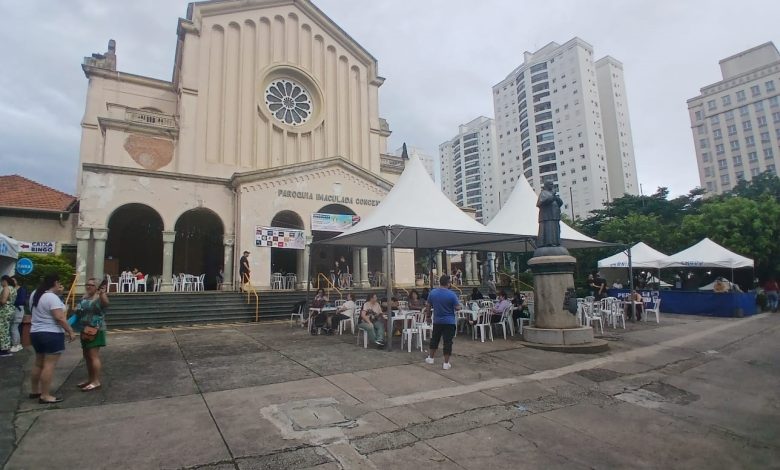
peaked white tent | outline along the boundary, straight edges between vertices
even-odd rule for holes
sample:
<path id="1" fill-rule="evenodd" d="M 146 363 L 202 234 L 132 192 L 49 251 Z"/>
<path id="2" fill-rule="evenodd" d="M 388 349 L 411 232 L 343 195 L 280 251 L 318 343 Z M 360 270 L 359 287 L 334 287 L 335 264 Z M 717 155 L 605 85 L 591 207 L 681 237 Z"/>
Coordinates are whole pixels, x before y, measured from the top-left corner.
<path id="1" fill-rule="evenodd" d="M 662 268 L 671 267 L 702 267 L 725 268 L 737 269 L 738 268 L 754 267 L 754 261 L 750 259 L 732 252 L 716 243 L 708 238 L 704 238 L 702 241 L 690 247 L 675 254 L 669 256 L 667 261 L 661 266 Z"/>
<path id="2" fill-rule="evenodd" d="M 318 243 L 333 245 L 370 246 L 386 246 L 390 240 L 394 248 L 409 248 L 487 250 L 501 251 L 494 247 L 502 243 L 514 243 L 519 245 L 530 237 L 516 234 L 495 233 L 465 213 L 448 199 L 432 180 L 417 156 L 412 156 L 407 162 L 404 170 L 394 187 L 372 213 L 364 217 L 355 225 L 338 236 Z"/>
<path id="3" fill-rule="evenodd" d="M 630 248 L 631 255 L 632 268 L 661 269 L 668 261 L 668 256 L 654 249 L 643 242 L 640 242 Z M 598 262 L 598 268 L 629 268 L 627 249 L 612 256 L 603 259 Z"/>
<path id="4" fill-rule="evenodd" d="M 0 233 L 0 274 L 5 275 L 13 275 L 18 256 L 18 249 L 17 242 L 11 238 Z"/>
<path id="5" fill-rule="evenodd" d="M 487 229 L 493 232 L 518 235 L 525 238 L 531 237 L 535 240 L 538 234 L 538 209 L 536 205 L 538 197 L 525 178 L 520 177 L 508 199 L 498 213 L 487 225 Z M 609 244 L 594 239 L 582 234 L 565 224 L 561 221 L 561 243 L 567 248 L 583 248 L 608 246 Z M 518 248 L 517 244 L 504 243 L 502 247 L 496 247 L 494 251 L 527 251 Z"/>

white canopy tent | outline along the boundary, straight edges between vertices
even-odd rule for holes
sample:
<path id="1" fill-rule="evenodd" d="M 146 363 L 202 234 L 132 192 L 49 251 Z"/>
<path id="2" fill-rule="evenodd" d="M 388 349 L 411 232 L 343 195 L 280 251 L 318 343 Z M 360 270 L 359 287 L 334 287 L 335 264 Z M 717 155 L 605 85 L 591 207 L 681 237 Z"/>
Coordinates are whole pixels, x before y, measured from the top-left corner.
<path id="1" fill-rule="evenodd" d="M 631 256 L 631 263 L 633 268 L 658 269 L 662 268 L 668 261 L 668 256 L 654 249 L 643 242 L 640 242 L 630 248 Z M 600 269 L 607 268 L 628 268 L 629 264 L 628 259 L 628 250 L 625 250 L 597 262 Z"/>
<path id="2" fill-rule="evenodd" d="M 704 238 L 702 241 L 690 247 L 675 254 L 669 256 L 666 262 L 661 266 L 662 268 L 673 267 L 700 268 L 698 267 L 723 268 L 728 268 L 732 269 L 754 267 L 754 262 L 753 260 L 732 252 L 716 243 L 708 238 Z"/>
<path id="3" fill-rule="evenodd" d="M 496 216 L 487 225 L 487 229 L 492 232 L 519 235 L 526 238 L 530 237 L 535 240 L 538 234 L 538 209 L 536 205 L 538 197 L 525 178 L 520 176 L 510 196 Z M 561 221 L 561 242 L 563 246 L 570 249 L 577 248 L 591 248 L 609 246 L 610 244 L 599 241 L 582 234 L 565 224 Z M 491 248 L 496 251 L 515 252 L 528 250 L 520 249 L 514 242 L 504 242 L 501 246 Z"/>
<path id="4" fill-rule="evenodd" d="M 408 248 L 466 250 L 496 250 L 496 246 L 505 243 L 518 247 L 526 247 L 523 251 L 533 248 L 533 242 L 530 236 L 492 232 L 452 203 L 441 191 L 432 180 L 417 156 L 413 156 L 406 162 L 405 169 L 392 189 L 374 211 L 348 230 L 335 237 L 314 244 L 374 247 L 387 247 L 385 270 L 386 274 L 387 298 L 391 298 L 394 283 L 392 273 L 392 248 Z M 387 347 L 391 348 L 392 332 L 391 319 L 388 319 L 386 334 Z"/>
<path id="5" fill-rule="evenodd" d="M 15 267 L 18 257 L 18 246 L 16 241 L 9 237 L 1 233 L 0 234 L 0 274 L 5 275 L 13 275 L 15 271 Z"/>

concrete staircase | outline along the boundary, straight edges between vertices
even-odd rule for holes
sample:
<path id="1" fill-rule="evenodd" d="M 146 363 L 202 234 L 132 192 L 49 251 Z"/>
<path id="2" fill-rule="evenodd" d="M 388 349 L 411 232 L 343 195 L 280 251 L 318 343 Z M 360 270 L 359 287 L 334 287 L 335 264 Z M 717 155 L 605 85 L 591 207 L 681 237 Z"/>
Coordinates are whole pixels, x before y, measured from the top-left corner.
<path id="1" fill-rule="evenodd" d="M 110 329 L 155 328 L 234 322 L 253 322 L 255 318 L 255 301 L 252 295 L 248 305 L 246 294 L 223 291 L 207 291 L 201 292 L 151 293 L 111 294 L 107 322 Z M 306 299 L 307 291 L 260 291 L 259 315 L 260 321 L 278 320 L 289 320 L 291 307 L 297 302 Z M 342 292 L 345 300 L 347 292 L 354 292 L 358 299 L 365 299 L 368 292 L 377 292 L 381 299 L 384 295 L 384 289 L 354 289 Z M 331 290 L 330 297 L 331 301 L 339 299 L 339 294 Z M 316 291 L 311 290 L 309 302 Z M 405 297 L 403 290 L 400 296 Z"/>

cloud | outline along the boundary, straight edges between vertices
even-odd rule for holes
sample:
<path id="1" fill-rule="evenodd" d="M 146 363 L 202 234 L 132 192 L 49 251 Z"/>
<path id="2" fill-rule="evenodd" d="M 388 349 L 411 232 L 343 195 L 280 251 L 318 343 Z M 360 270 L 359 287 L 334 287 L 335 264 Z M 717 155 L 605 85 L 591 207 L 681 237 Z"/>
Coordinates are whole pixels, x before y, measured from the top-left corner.
<path id="1" fill-rule="evenodd" d="M 552 41 L 562 43 L 577 35 L 594 46 L 596 58 L 610 55 L 623 62 L 639 178 L 647 194 L 659 186 L 668 186 L 674 194 L 684 193 L 699 184 L 686 101 L 699 93 L 699 88 L 719 80 L 718 60 L 772 39 L 767 32 L 776 30 L 776 18 L 780 17 L 780 2 L 745 0 L 737 7 L 733 2 L 693 0 L 577 1 L 550 0 L 540 3 L 499 0 L 315 0 L 315 4 L 379 60 L 380 74 L 388 78 L 380 90 L 380 114 L 388 120 L 393 131 L 388 149 L 395 149 L 404 141 L 436 156 L 439 144 L 457 134 L 457 126 L 480 115 L 493 116 L 491 88 L 522 62 L 524 50 L 533 51 Z M 21 173 L 64 191 L 75 192 L 80 136 L 80 121 L 84 111 L 87 82 L 80 67 L 83 56 L 104 51 L 109 38 L 117 39 L 118 67 L 122 71 L 170 80 L 176 41 L 176 20 L 186 15 L 187 1 L 72 0 L 67 2 L 0 0 L 0 11 L 4 12 L 4 26 L 0 31 L 0 41 L 4 46 L 4 73 L 0 75 L 0 163 L 4 173 Z M 750 21 L 734 21 L 739 11 L 750 12 Z"/>

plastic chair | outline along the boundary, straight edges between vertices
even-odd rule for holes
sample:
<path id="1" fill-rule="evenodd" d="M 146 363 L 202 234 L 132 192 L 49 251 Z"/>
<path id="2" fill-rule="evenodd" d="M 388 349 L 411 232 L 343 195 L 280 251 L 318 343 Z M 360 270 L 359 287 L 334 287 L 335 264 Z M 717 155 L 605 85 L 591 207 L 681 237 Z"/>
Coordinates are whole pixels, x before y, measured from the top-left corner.
<path id="1" fill-rule="evenodd" d="M 132 274 L 133 273 L 125 272 L 120 276 L 119 285 L 120 283 L 119 290 L 121 292 L 135 292 L 135 279 Z"/>
<path id="2" fill-rule="evenodd" d="M 205 289 L 204 278 L 205 280 L 205 273 L 197 277 L 195 281 L 195 290 L 198 291 L 204 291 Z"/>
<path id="3" fill-rule="evenodd" d="M 162 277 L 161 276 L 157 276 L 155 277 L 154 278 L 153 291 L 155 292 L 159 292 L 161 288 L 162 281 Z"/>
<path id="4" fill-rule="evenodd" d="M 661 298 L 653 298 L 653 307 L 651 308 L 644 309 L 644 321 L 647 322 L 650 314 L 654 314 L 656 319 L 656 323 L 660 324 L 660 310 Z"/>
<path id="5" fill-rule="evenodd" d="M 112 276 L 106 274 L 105 279 L 107 283 L 106 288 L 106 292 L 110 292 L 111 286 L 114 286 L 115 290 L 115 292 L 119 292 L 119 282 L 112 282 L 111 277 Z"/>
<path id="6" fill-rule="evenodd" d="M 507 340 L 507 326 L 509 329 L 511 336 L 514 336 L 514 332 L 512 323 L 511 318 L 511 312 L 512 308 L 511 303 L 508 307 L 503 310 L 501 317 L 498 323 L 494 323 L 493 325 L 502 327 L 504 339 Z"/>
<path id="7" fill-rule="evenodd" d="M 284 287 L 284 281 L 283 277 L 281 273 L 273 273 L 272 275 L 271 286 L 272 289 L 283 289 Z"/>
<path id="8" fill-rule="evenodd" d="M 290 320 L 290 325 L 291 327 L 295 326 L 295 318 L 297 318 L 298 323 L 302 328 L 304 325 L 304 309 L 307 303 L 303 302 L 299 302 L 298 305 L 297 311 L 291 313 Z"/>
<path id="9" fill-rule="evenodd" d="M 494 341 L 492 327 L 490 320 L 492 312 L 489 308 L 484 308 L 479 311 L 477 322 L 474 325 L 473 335 L 473 339 L 476 339 L 477 331 L 480 331 L 481 342 L 485 342 L 485 336 L 486 332 L 489 332 L 491 341 Z"/>
<path id="10" fill-rule="evenodd" d="M 620 305 L 620 301 L 613 301 L 611 305 L 611 317 L 615 328 L 619 327 L 618 326 L 618 319 L 622 324 L 622 328 L 624 329 L 626 328 L 625 323 L 625 315 L 623 310 Z"/>
<path id="11" fill-rule="evenodd" d="M 141 279 L 135 279 L 135 290 L 136 292 L 140 292 L 140 288 L 143 288 L 143 292 L 147 292 L 147 288 L 148 274 Z"/>
<path id="12" fill-rule="evenodd" d="M 408 346 L 408 352 L 411 352 L 412 348 L 412 340 L 416 337 L 418 341 L 417 341 L 421 351 L 423 350 L 423 345 L 421 335 L 421 331 L 418 326 L 420 319 L 420 312 L 414 314 L 411 325 L 405 325 L 402 331 L 402 336 L 401 347 L 403 348 L 404 343 L 406 342 Z"/>
<path id="13" fill-rule="evenodd" d="M 355 320 L 354 309 L 350 310 L 346 310 L 341 313 L 345 315 L 349 318 L 343 319 L 339 322 L 338 329 L 339 334 L 343 334 L 345 328 L 345 323 L 348 323 L 351 328 L 352 334 L 355 334 Z"/>
<path id="14" fill-rule="evenodd" d="M 364 346 L 364 348 L 368 348 L 368 332 L 362 329 L 357 329 L 358 333 L 356 336 L 356 344 L 360 345 L 360 339 L 362 335 Z"/>
<path id="15" fill-rule="evenodd" d="M 295 285 L 297 282 L 297 275 L 295 274 L 287 274 L 285 277 L 285 288 L 288 289 L 294 289 Z"/>
<path id="16" fill-rule="evenodd" d="M 600 328 L 602 337 L 604 333 L 603 326 L 603 318 L 600 309 L 596 309 L 594 303 L 590 303 L 586 302 L 584 305 L 584 310 L 586 321 L 586 325 L 592 327 L 593 322 L 598 322 Z"/>

